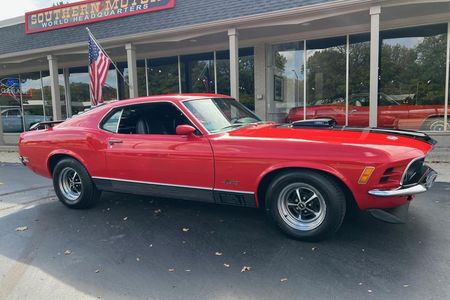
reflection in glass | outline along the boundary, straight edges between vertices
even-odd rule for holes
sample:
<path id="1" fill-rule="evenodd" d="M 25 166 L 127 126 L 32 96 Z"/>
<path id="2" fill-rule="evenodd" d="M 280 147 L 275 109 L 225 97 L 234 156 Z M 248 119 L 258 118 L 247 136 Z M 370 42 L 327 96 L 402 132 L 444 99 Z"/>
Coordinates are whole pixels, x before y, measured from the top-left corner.
<path id="1" fill-rule="evenodd" d="M 71 101 L 72 115 L 75 115 L 83 111 L 91 106 L 89 88 L 89 76 L 87 67 L 81 67 L 79 68 L 74 68 L 70 69 L 69 83 L 70 85 Z"/>
<path id="2" fill-rule="evenodd" d="M 385 31 L 381 33 L 380 83 L 378 105 L 378 127 L 413 129 L 419 130 L 440 131 L 444 130 L 444 108 L 447 31 L 447 24 Z"/>
<path id="3" fill-rule="evenodd" d="M 138 60 L 137 62 L 138 92 L 138 96 L 141 97 L 147 96 L 147 82 L 145 64 L 145 60 Z M 129 86 L 124 81 L 121 75 L 117 75 L 119 76 L 119 99 L 130 99 Z M 122 63 L 118 63 L 118 67 L 128 83 L 129 80 L 129 74 L 127 64 L 126 62 Z"/>
<path id="4" fill-rule="evenodd" d="M 41 76 L 40 72 L 34 72 L 36 73 L 21 74 L 20 77 L 22 105 L 23 107 L 23 125 L 25 130 L 29 130 L 30 127 L 35 124 L 47 120 L 51 120 L 51 115 L 47 116 L 44 108 L 45 104 L 43 100 L 42 85 Z"/>
<path id="5" fill-rule="evenodd" d="M 310 41 L 306 41 L 307 49 L 307 119 L 315 118 L 318 114 L 324 117 L 328 114 L 340 124 L 345 125 L 346 78 L 346 37 L 337 37 Z"/>
<path id="6" fill-rule="evenodd" d="M 51 80 L 50 75 L 48 71 L 44 71 L 42 74 L 43 91 L 45 112 L 48 117 L 53 115 L 52 103 L 51 88 Z M 65 91 L 64 78 L 63 71 L 59 69 L 59 84 L 61 104 L 61 113 L 62 119 L 66 119 L 68 117 L 67 115 Z"/>
<path id="7" fill-rule="evenodd" d="M 273 100 L 269 101 L 268 119 L 279 122 L 284 122 L 288 112 L 292 109 L 292 116 L 299 120 L 303 119 L 304 113 L 303 105 L 304 101 L 304 67 L 304 46 L 303 42 L 290 43 L 277 45 L 273 46 L 274 91 Z"/>
<path id="8" fill-rule="evenodd" d="M 182 91 L 185 93 L 212 93 L 215 91 L 214 72 L 214 53 L 204 53 L 200 54 L 181 56 L 181 68 L 182 72 L 181 76 L 182 82 Z"/>
<path id="9" fill-rule="evenodd" d="M 159 95 L 164 94 L 179 93 L 178 61 L 178 57 L 168 57 L 170 58 L 152 59 L 147 61 L 149 95 Z"/>
<path id="10" fill-rule="evenodd" d="M 254 48 L 243 48 L 239 50 L 239 102 L 254 112 L 255 107 L 254 84 Z M 217 92 L 220 94 L 229 95 L 231 94 L 230 87 L 230 64 L 229 51 L 219 51 L 216 53 L 217 73 Z"/>
<path id="11" fill-rule="evenodd" d="M 349 95 L 348 126 L 365 127 L 369 126 L 369 99 L 370 77 L 370 34 L 361 34 L 359 35 L 353 35 L 349 37 Z"/>
<path id="12" fill-rule="evenodd" d="M 2 122 L 3 132 L 8 133 L 14 133 L 23 131 L 23 124 L 21 114 L 21 97 L 20 80 L 18 75 L 13 75 L 9 76 L 5 76 L 0 78 L 0 110 Z"/>

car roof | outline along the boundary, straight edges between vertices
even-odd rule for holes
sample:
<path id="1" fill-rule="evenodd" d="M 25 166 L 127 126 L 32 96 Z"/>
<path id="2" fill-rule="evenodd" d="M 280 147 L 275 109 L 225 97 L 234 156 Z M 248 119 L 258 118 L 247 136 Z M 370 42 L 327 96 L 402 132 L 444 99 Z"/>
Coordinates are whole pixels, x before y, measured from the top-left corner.
<path id="1" fill-rule="evenodd" d="M 180 94 L 171 94 L 161 95 L 142 97 L 118 101 L 114 101 L 110 103 L 113 106 L 117 106 L 137 104 L 141 103 L 154 102 L 163 101 L 180 102 L 188 100 L 197 100 L 215 98 L 225 98 L 232 99 L 230 96 L 218 94 L 198 93 L 184 93 Z"/>

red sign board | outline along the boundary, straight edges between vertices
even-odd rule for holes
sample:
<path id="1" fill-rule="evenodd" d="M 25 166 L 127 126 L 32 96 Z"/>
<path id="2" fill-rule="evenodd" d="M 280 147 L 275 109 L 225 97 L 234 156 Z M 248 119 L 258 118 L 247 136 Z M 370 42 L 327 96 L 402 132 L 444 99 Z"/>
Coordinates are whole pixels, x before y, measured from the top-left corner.
<path id="1" fill-rule="evenodd" d="M 25 28 L 27 34 L 46 31 L 83 24 L 96 22 L 138 14 L 169 9 L 175 7 L 175 0 L 87 0 L 58 6 L 26 13 L 25 18 Z"/>

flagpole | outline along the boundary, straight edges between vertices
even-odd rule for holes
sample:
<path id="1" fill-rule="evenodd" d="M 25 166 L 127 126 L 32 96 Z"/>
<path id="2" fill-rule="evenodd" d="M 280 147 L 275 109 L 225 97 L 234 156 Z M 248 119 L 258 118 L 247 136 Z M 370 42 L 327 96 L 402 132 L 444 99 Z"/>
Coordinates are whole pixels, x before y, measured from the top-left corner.
<path id="1" fill-rule="evenodd" d="M 129 87 L 129 83 L 128 81 L 120 70 L 117 66 L 115 62 L 114 62 L 103 48 L 96 39 L 88 27 L 86 27 L 86 29 L 88 32 L 88 33 L 95 43 L 103 52 L 111 62 L 111 63 L 115 68 L 116 70 L 123 79 L 125 84 Z"/>

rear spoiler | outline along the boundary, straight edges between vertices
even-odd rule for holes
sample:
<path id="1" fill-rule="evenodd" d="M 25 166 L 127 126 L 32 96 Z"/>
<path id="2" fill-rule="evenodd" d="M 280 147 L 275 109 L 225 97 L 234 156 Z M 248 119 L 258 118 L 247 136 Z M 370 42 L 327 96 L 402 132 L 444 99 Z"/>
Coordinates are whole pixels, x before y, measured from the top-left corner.
<path id="1" fill-rule="evenodd" d="M 321 119 L 315 119 L 305 120 L 294 122 L 290 125 L 294 128 L 326 129 L 336 130 L 351 131 L 369 132 L 374 133 L 379 133 L 391 135 L 402 136 L 415 139 L 420 140 L 429 144 L 433 146 L 437 144 L 437 141 L 432 138 L 428 135 L 424 133 L 416 131 L 410 130 L 391 129 L 377 128 L 348 127 L 344 126 L 337 126 L 335 120 L 328 118 Z"/>
<path id="2" fill-rule="evenodd" d="M 30 131 L 36 130 L 40 130 L 52 128 L 55 126 L 64 122 L 63 120 L 58 120 L 60 121 L 46 121 L 38 123 L 35 124 L 30 127 Z"/>

